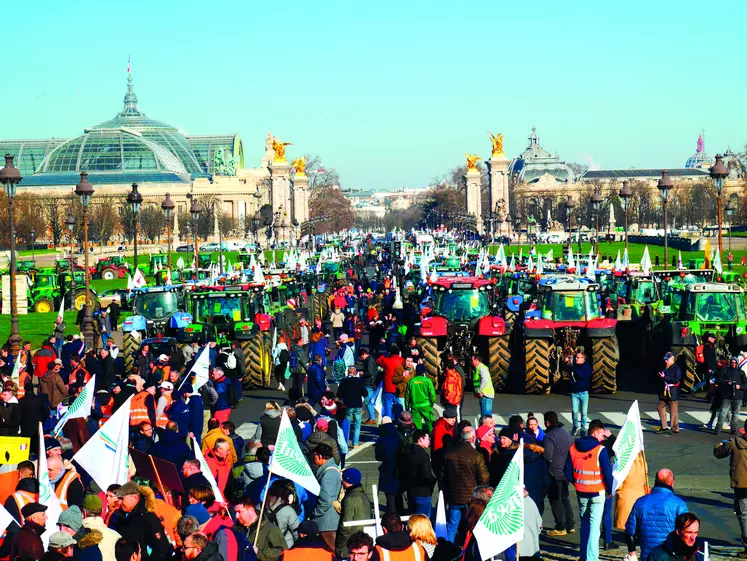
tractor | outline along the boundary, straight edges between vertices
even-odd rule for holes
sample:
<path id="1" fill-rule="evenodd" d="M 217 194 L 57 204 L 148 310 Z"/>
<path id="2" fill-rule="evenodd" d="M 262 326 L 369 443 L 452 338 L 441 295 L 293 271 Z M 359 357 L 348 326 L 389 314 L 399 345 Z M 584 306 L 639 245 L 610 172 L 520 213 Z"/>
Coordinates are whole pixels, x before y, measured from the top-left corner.
<path id="1" fill-rule="evenodd" d="M 564 363 L 583 347 L 590 360 L 593 370 L 591 388 L 593 393 L 614 393 L 616 389 L 616 371 L 619 358 L 615 319 L 602 317 L 598 284 L 585 281 L 563 282 L 539 284 L 538 309 L 527 314 L 523 326 L 523 337 L 525 357 L 525 392 L 529 394 L 548 393 L 554 383 L 561 378 Z"/>
<path id="2" fill-rule="evenodd" d="M 65 297 L 65 308 L 79 310 L 85 305 L 85 279 L 83 271 L 76 270 L 74 274 L 75 288 L 72 288 L 72 278 L 69 272 L 57 273 L 54 268 L 42 268 L 34 273 L 32 277 L 33 283 L 29 288 L 28 300 L 30 308 L 34 311 L 40 313 L 52 312 L 59 309 L 61 298 Z M 98 305 L 98 299 L 96 291 L 91 288 L 90 293 L 95 309 Z"/>
<path id="3" fill-rule="evenodd" d="M 654 328 L 654 337 L 661 350 L 671 351 L 676 357 L 683 374 L 682 384 L 683 390 L 690 391 L 700 379 L 698 364 L 698 347 L 702 344 L 705 333 L 712 333 L 716 339 L 716 353 L 719 361 L 728 361 L 728 358 L 747 348 L 747 317 L 745 313 L 744 290 L 736 284 L 704 283 L 674 285 L 664 297 L 664 308 L 666 312 Z"/>
<path id="4" fill-rule="evenodd" d="M 429 284 L 431 295 L 427 297 L 422 308 L 420 324 L 416 328 L 416 337 L 422 350 L 427 374 L 431 379 L 438 379 L 445 356 L 454 355 L 471 371 L 470 356 L 475 353 L 486 359 L 495 389 L 500 391 L 506 387 L 510 363 L 509 342 L 513 325 L 497 315 L 496 281 L 473 277 L 441 277 Z"/>
<path id="5" fill-rule="evenodd" d="M 270 383 L 272 367 L 271 353 L 272 339 L 270 335 L 271 317 L 265 313 L 263 302 L 264 286 L 261 282 L 232 287 L 219 286 L 202 288 L 194 287 L 193 291 L 187 293 L 187 310 L 192 318 L 192 322 L 177 332 L 179 342 L 206 341 L 216 341 L 222 345 L 236 340 L 244 351 L 246 373 L 243 382 L 245 387 L 267 387 Z"/>
<path id="6" fill-rule="evenodd" d="M 128 266 L 123 256 L 113 255 L 112 256 L 100 257 L 96 265 L 96 277 L 105 280 L 113 280 L 119 278 L 126 278 L 128 271 Z"/>

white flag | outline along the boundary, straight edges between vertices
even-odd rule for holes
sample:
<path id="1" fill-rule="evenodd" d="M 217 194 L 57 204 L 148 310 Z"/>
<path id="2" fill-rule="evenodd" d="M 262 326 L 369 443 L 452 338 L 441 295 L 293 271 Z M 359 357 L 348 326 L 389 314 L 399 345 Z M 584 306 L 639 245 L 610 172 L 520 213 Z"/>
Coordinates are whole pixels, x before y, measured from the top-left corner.
<path id="1" fill-rule="evenodd" d="M 719 274 L 723 274 L 723 268 L 719 249 L 717 247 L 715 253 L 713 260 L 712 261 L 712 266 L 715 271 Z"/>
<path id="2" fill-rule="evenodd" d="M 226 502 L 216 481 L 202 453 L 199 445 L 196 439 L 192 439 L 195 457 L 200 463 L 202 473 L 210 483 L 216 499 L 220 503 L 224 503 Z"/>
<path id="3" fill-rule="evenodd" d="M 134 288 L 133 280 L 131 274 L 130 276 L 128 272 L 127 279 L 127 290 L 130 291 Z"/>
<path id="4" fill-rule="evenodd" d="M 86 418 L 90 416 L 92 407 L 93 399 L 95 391 L 95 380 L 96 376 L 94 374 L 70 406 L 64 415 L 57 424 L 54 430 L 54 434 L 59 434 L 66 422 L 71 419 L 80 418 Z"/>
<path id="5" fill-rule="evenodd" d="M 191 369 L 178 389 L 180 389 L 193 373 L 196 376 L 192 386 L 194 394 L 209 381 L 209 346 L 205 346 L 199 353 Z"/>
<path id="6" fill-rule="evenodd" d="M 0 535 L 2 535 L 11 523 L 14 522 L 20 527 L 21 525 L 7 510 L 3 505 L 0 505 Z"/>
<path id="7" fill-rule="evenodd" d="M 383 383 L 380 383 L 375 391 L 373 403 L 375 410 L 378 414 L 380 418 L 383 410 L 382 398 L 383 390 Z"/>
<path id="8" fill-rule="evenodd" d="M 46 547 L 52 534 L 58 530 L 57 523 L 62 510 L 58 497 L 55 495 L 54 490 L 50 482 L 47 465 L 47 461 L 44 443 L 44 435 L 41 422 L 39 425 L 39 444 L 38 469 L 39 491 L 39 503 L 47 507 L 47 520 L 44 533 L 41 537 Z"/>
<path id="9" fill-rule="evenodd" d="M 185 263 L 183 257 L 180 256 L 177 261 L 177 269 L 181 270 L 184 269 L 185 265 Z"/>
<path id="10" fill-rule="evenodd" d="M 447 540 L 447 526 L 443 491 L 439 491 L 439 496 L 437 505 L 436 520 L 434 530 L 437 538 L 442 537 Z"/>
<path id="11" fill-rule="evenodd" d="M 301 451 L 297 439 L 285 410 L 283 410 L 281 421 L 270 466 L 270 471 L 275 474 L 288 479 L 298 484 L 311 493 L 318 496 L 320 491 L 320 486 L 313 473 L 305 456 Z"/>
<path id="12" fill-rule="evenodd" d="M 63 297 L 61 300 L 60 309 L 59 309 L 57 318 L 61 321 L 64 319 L 64 314 L 65 300 Z"/>
<path id="13" fill-rule="evenodd" d="M 113 484 L 123 485 L 128 479 L 127 473 L 129 437 L 129 427 L 131 404 L 131 396 L 82 447 L 73 458 L 94 479 L 101 489 L 106 489 Z"/>
<path id="14" fill-rule="evenodd" d="M 254 283 L 263 283 L 266 281 L 265 280 L 261 265 L 257 263 L 254 269 L 254 273 L 253 280 Z"/>
<path id="15" fill-rule="evenodd" d="M 613 485 L 612 494 L 614 495 L 616 491 L 622 484 L 625 479 L 628 475 L 639 453 L 644 450 L 643 437 L 643 432 L 641 424 L 639 408 L 637 400 L 634 401 L 629 410 L 624 424 L 613 446 L 613 450 L 615 453 L 615 465 L 613 471 Z"/>
<path id="16" fill-rule="evenodd" d="M 145 286 L 147 282 L 142 272 L 137 268 L 133 276 L 132 283 L 134 288 L 141 288 Z"/>
<path id="17" fill-rule="evenodd" d="M 473 531 L 473 535 L 477 541 L 483 561 L 489 559 L 524 539 L 524 444 L 521 440 L 519 447 L 514 454 L 513 458 Z"/>
<path id="18" fill-rule="evenodd" d="M 642 257 L 641 264 L 641 269 L 644 274 L 649 274 L 652 268 L 652 263 L 647 244 L 644 249 L 644 253 Z"/>
<path id="19" fill-rule="evenodd" d="M 20 349 L 19 352 L 15 359 L 14 366 L 13 370 L 11 374 L 11 378 L 15 385 L 18 386 L 20 385 L 20 381 L 21 359 L 20 361 L 21 355 Z"/>

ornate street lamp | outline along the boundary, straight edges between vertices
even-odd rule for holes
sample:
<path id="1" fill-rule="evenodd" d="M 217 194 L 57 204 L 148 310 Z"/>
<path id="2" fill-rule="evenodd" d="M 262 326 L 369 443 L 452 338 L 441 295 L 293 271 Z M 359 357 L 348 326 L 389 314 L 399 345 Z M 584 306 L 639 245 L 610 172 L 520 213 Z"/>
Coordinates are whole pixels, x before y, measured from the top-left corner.
<path id="1" fill-rule="evenodd" d="M 171 273 L 171 268 L 172 264 L 171 259 L 171 220 L 175 206 L 175 204 L 171 198 L 169 193 L 166 193 L 165 197 L 161 204 L 161 207 L 167 221 L 167 271 L 170 277 Z"/>
<path id="2" fill-rule="evenodd" d="M 74 263 L 73 254 L 74 240 L 73 233 L 75 228 L 77 224 L 75 217 L 71 214 L 69 214 L 65 221 L 65 225 L 68 231 L 70 244 L 70 253 L 69 258 L 70 264 L 71 286 L 70 292 L 71 298 L 74 293 L 75 280 L 74 275 Z M 73 308 L 73 303 L 71 299 L 70 307 Z"/>
<path id="3" fill-rule="evenodd" d="M 667 213 L 668 193 L 673 187 L 673 182 L 668 175 L 668 170 L 663 170 L 662 175 L 657 184 L 663 204 L 664 232 L 664 249 L 665 247 L 664 261 L 665 267 L 669 263 L 668 258 L 668 223 L 667 225 L 668 218 Z"/>
<path id="4" fill-rule="evenodd" d="M 35 250 L 36 232 L 34 227 L 33 226 L 30 232 L 31 241 L 32 259 L 35 263 Z"/>
<path id="5" fill-rule="evenodd" d="M 202 212 L 202 207 L 197 199 L 192 195 L 191 198 L 190 212 L 193 222 L 194 255 L 195 265 L 194 263 L 195 275 L 197 275 L 197 270 L 199 266 L 199 259 L 198 238 L 197 233 L 198 221 Z"/>
<path id="6" fill-rule="evenodd" d="M 729 201 L 728 199 L 725 209 L 728 219 L 728 248 L 729 256 L 731 256 L 731 236 L 732 216 L 735 209 L 730 199 Z M 731 269 L 731 261 L 729 258 L 729 266 Z"/>
<path id="7" fill-rule="evenodd" d="M 83 241 L 85 277 L 85 298 L 83 328 L 83 333 L 87 349 L 94 349 L 94 334 L 92 312 L 92 304 L 90 294 L 89 254 L 88 243 L 88 222 L 87 211 L 94 193 L 94 189 L 87 179 L 87 172 L 83 171 L 81 174 L 81 181 L 76 185 L 75 194 L 79 197 L 83 210 L 83 229 L 84 237 Z"/>
<path id="8" fill-rule="evenodd" d="M 259 230 L 261 219 L 261 215 L 258 209 L 253 216 L 251 220 L 252 226 L 252 230 L 254 235 L 256 248 L 259 248 Z"/>
<path id="9" fill-rule="evenodd" d="M 134 256 L 133 260 L 134 266 L 134 270 L 137 271 L 138 267 L 138 255 L 137 240 L 138 232 L 139 212 L 143 199 L 142 195 L 138 191 L 138 183 L 132 183 L 132 189 L 127 197 L 127 201 L 134 216 Z"/>
<path id="10" fill-rule="evenodd" d="M 624 214 L 625 245 L 626 251 L 628 248 L 628 210 L 630 199 L 632 196 L 632 191 L 627 180 L 622 181 L 622 188 L 619 194 L 621 200 L 621 204 Z"/>
<path id="11" fill-rule="evenodd" d="M 595 238 L 596 252 L 598 255 L 600 249 L 599 242 L 599 211 L 603 200 L 599 192 L 595 192 L 591 199 L 591 203 L 592 207 L 595 217 Z"/>
<path id="12" fill-rule="evenodd" d="M 0 170 L 0 179 L 8 199 L 9 225 L 11 263 L 10 266 L 10 295 L 11 317 L 11 331 L 9 339 L 12 354 L 15 358 L 19 352 L 21 339 L 19 332 L 17 302 L 16 271 L 17 273 L 15 227 L 13 205 L 13 199 L 16 193 L 17 185 L 21 181 L 22 177 L 19 170 L 13 164 L 13 156 L 9 154 L 5 154 L 5 167 Z"/>
<path id="13" fill-rule="evenodd" d="M 716 163 L 709 170 L 710 176 L 713 180 L 715 188 L 717 192 L 717 211 L 718 233 L 718 244 L 720 256 L 723 256 L 722 239 L 722 223 L 721 200 L 722 192 L 725 178 L 728 176 L 729 170 L 723 163 L 723 156 L 719 154 L 716 157 Z"/>
<path id="14" fill-rule="evenodd" d="M 573 232 L 572 227 L 572 213 L 574 208 L 576 204 L 571 195 L 569 195 L 565 203 L 566 215 L 568 231 L 568 249 L 570 250 L 572 247 L 572 236 Z"/>
<path id="15" fill-rule="evenodd" d="M 521 234 L 521 225 L 524 217 L 522 211 L 518 208 L 514 216 L 514 227 L 517 232 L 517 242 L 519 253 L 521 250 L 521 240 L 520 242 Z"/>

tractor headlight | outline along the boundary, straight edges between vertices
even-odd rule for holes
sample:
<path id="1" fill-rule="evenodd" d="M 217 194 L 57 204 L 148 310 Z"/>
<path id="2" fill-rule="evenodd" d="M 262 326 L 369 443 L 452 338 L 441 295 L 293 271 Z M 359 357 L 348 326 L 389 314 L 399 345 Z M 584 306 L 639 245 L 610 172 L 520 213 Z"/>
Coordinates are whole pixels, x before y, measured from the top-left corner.
<path id="1" fill-rule="evenodd" d="M 741 326 L 737 326 L 736 331 L 737 334 L 742 334 L 744 330 L 745 329 Z"/>

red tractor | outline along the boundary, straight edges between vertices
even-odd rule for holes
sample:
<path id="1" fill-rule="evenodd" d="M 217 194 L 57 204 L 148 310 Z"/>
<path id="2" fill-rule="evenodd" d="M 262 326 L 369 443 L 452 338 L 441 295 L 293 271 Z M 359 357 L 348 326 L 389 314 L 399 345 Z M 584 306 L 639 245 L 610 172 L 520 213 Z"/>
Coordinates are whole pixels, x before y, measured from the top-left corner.
<path id="1" fill-rule="evenodd" d="M 430 284 L 430 293 L 423 305 L 421 321 L 417 331 L 418 343 L 423 351 L 427 375 L 435 380 L 443 372 L 442 361 L 448 355 L 455 355 L 467 367 L 466 372 L 471 372 L 470 356 L 476 352 L 481 356 L 489 368 L 495 389 L 500 391 L 506 387 L 510 363 L 509 341 L 513 325 L 496 314 L 497 298 L 496 281 L 473 277 L 442 277 Z"/>
<path id="2" fill-rule="evenodd" d="M 591 391 L 595 393 L 614 393 L 616 389 L 616 372 L 619 356 L 615 319 L 604 317 L 601 311 L 599 285 L 585 281 L 541 284 L 537 309 L 527 313 L 523 326 L 523 333 L 525 356 L 525 393 L 549 393 L 552 385 L 562 377 L 564 363 L 574 360 L 575 353 L 582 347 L 592 367 Z"/>

